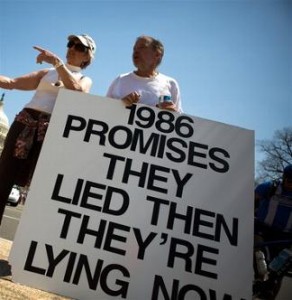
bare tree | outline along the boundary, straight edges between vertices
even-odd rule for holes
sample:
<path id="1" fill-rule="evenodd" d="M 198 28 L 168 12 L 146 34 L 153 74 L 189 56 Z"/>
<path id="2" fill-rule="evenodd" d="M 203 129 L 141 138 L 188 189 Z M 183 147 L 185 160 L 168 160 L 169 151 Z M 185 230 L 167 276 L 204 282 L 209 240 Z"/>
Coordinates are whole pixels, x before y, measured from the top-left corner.
<path id="1" fill-rule="evenodd" d="M 258 175 L 257 181 L 269 180 L 273 180 L 281 178 L 284 167 L 292 163 L 292 127 L 286 127 L 280 130 L 276 130 L 272 140 L 261 140 L 257 142 L 257 146 L 260 152 L 261 152 L 266 156 L 263 160 L 258 163 L 257 173 Z"/>

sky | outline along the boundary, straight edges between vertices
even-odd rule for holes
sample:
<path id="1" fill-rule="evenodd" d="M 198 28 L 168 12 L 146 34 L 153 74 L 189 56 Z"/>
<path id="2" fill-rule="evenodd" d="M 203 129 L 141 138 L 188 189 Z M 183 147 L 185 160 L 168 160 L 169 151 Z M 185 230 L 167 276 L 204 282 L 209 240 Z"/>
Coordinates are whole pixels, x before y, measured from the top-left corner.
<path id="1" fill-rule="evenodd" d="M 14 78 L 45 67 L 36 63 L 37 51 L 32 48 L 37 45 L 50 50 L 65 60 L 67 35 L 86 33 L 93 37 L 97 45 L 97 51 L 93 63 L 83 73 L 92 78 L 93 84 L 90 94 L 104 96 L 111 82 L 117 75 L 134 70 L 131 57 L 136 38 L 142 34 L 150 35 L 161 40 L 165 48 L 165 54 L 159 71 L 176 79 L 180 87 L 184 113 L 194 116 L 255 131 L 255 143 L 260 140 L 272 139 L 276 130 L 291 126 L 292 112 L 292 1 L 288 0 L 155 0 L 110 1 L 85 0 L 42 0 L 0 0 L 0 74 Z M 31 98 L 33 92 L 0 89 L 1 94 L 5 92 L 5 112 L 11 124 L 15 116 Z M 255 156 L 256 162 L 264 158 L 255 148 Z"/>

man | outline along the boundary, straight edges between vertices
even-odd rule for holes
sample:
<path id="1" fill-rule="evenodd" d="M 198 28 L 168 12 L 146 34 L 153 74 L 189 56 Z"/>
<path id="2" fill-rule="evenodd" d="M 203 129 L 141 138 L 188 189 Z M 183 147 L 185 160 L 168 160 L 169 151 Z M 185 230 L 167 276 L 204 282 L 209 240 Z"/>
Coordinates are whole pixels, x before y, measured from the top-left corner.
<path id="1" fill-rule="evenodd" d="M 258 290 L 257 299 L 273 300 L 275 299 L 281 287 L 282 280 L 282 276 L 278 276 L 276 272 L 271 271 L 271 269 L 267 269 L 266 263 L 270 263 L 273 258 L 277 257 L 282 249 L 291 247 L 292 233 L 292 165 L 289 165 L 284 168 L 283 173 L 282 180 L 280 181 L 265 182 L 257 186 L 255 190 L 255 247 L 254 245 L 255 257 L 254 263 L 255 271 L 255 278 L 254 291 Z M 267 247 L 264 248 L 260 245 L 268 242 L 272 243 Z M 275 241 L 289 241 L 286 243 L 280 243 Z M 270 278 L 266 278 L 267 274 Z"/>
<path id="2" fill-rule="evenodd" d="M 267 230 L 271 235 L 271 231 L 276 233 L 276 236 L 272 235 L 274 237 L 279 237 L 279 233 L 283 233 L 284 237 L 286 234 L 292 233 L 292 165 L 289 165 L 284 168 L 283 172 L 282 181 L 276 182 L 266 182 L 261 184 L 257 186 L 255 190 L 256 222 L 261 226 L 267 227 Z"/>
<path id="3" fill-rule="evenodd" d="M 158 67 L 162 60 L 164 53 L 164 47 L 160 41 L 152 37 L 143 35 L 143 36 L 138 37 L 134 46 L 132 58 L 136 70 L 119 76 L 113 81 L 108 90 L 107 97 L 123 100 L 127 106 L 137 102 L 153 106 L 157 106 L 161 108 L 179 112 L 182 112 L 179 86 L 176 80 L 159 72 Z"/>

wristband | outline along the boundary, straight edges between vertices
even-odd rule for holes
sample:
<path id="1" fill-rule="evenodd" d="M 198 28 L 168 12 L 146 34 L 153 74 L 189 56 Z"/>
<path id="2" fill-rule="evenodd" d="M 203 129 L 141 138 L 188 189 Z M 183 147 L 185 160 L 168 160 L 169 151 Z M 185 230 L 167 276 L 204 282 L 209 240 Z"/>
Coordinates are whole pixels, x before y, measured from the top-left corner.
<path id="1" fill-rule="evenodd" d="M 62 60 L 58 60 L 58 61 L 54 66 L 55 70 L 56 69 L 64 65 L 63 61 Z"/>

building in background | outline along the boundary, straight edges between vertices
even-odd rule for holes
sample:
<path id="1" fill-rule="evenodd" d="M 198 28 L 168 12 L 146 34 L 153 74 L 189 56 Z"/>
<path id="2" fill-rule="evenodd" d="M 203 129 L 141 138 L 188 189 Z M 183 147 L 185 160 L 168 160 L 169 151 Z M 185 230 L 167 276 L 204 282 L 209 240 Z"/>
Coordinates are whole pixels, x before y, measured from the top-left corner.
<path id="1" fill-rule="evenodd" d="M 3 93 L 1 98 L 0 101 L 0 156 L 1 154 L 3 149 L 4 143 L 9 127 L 9 121 L 7 116 L 4 111 L 4 98 L 5 94 Z"/>

